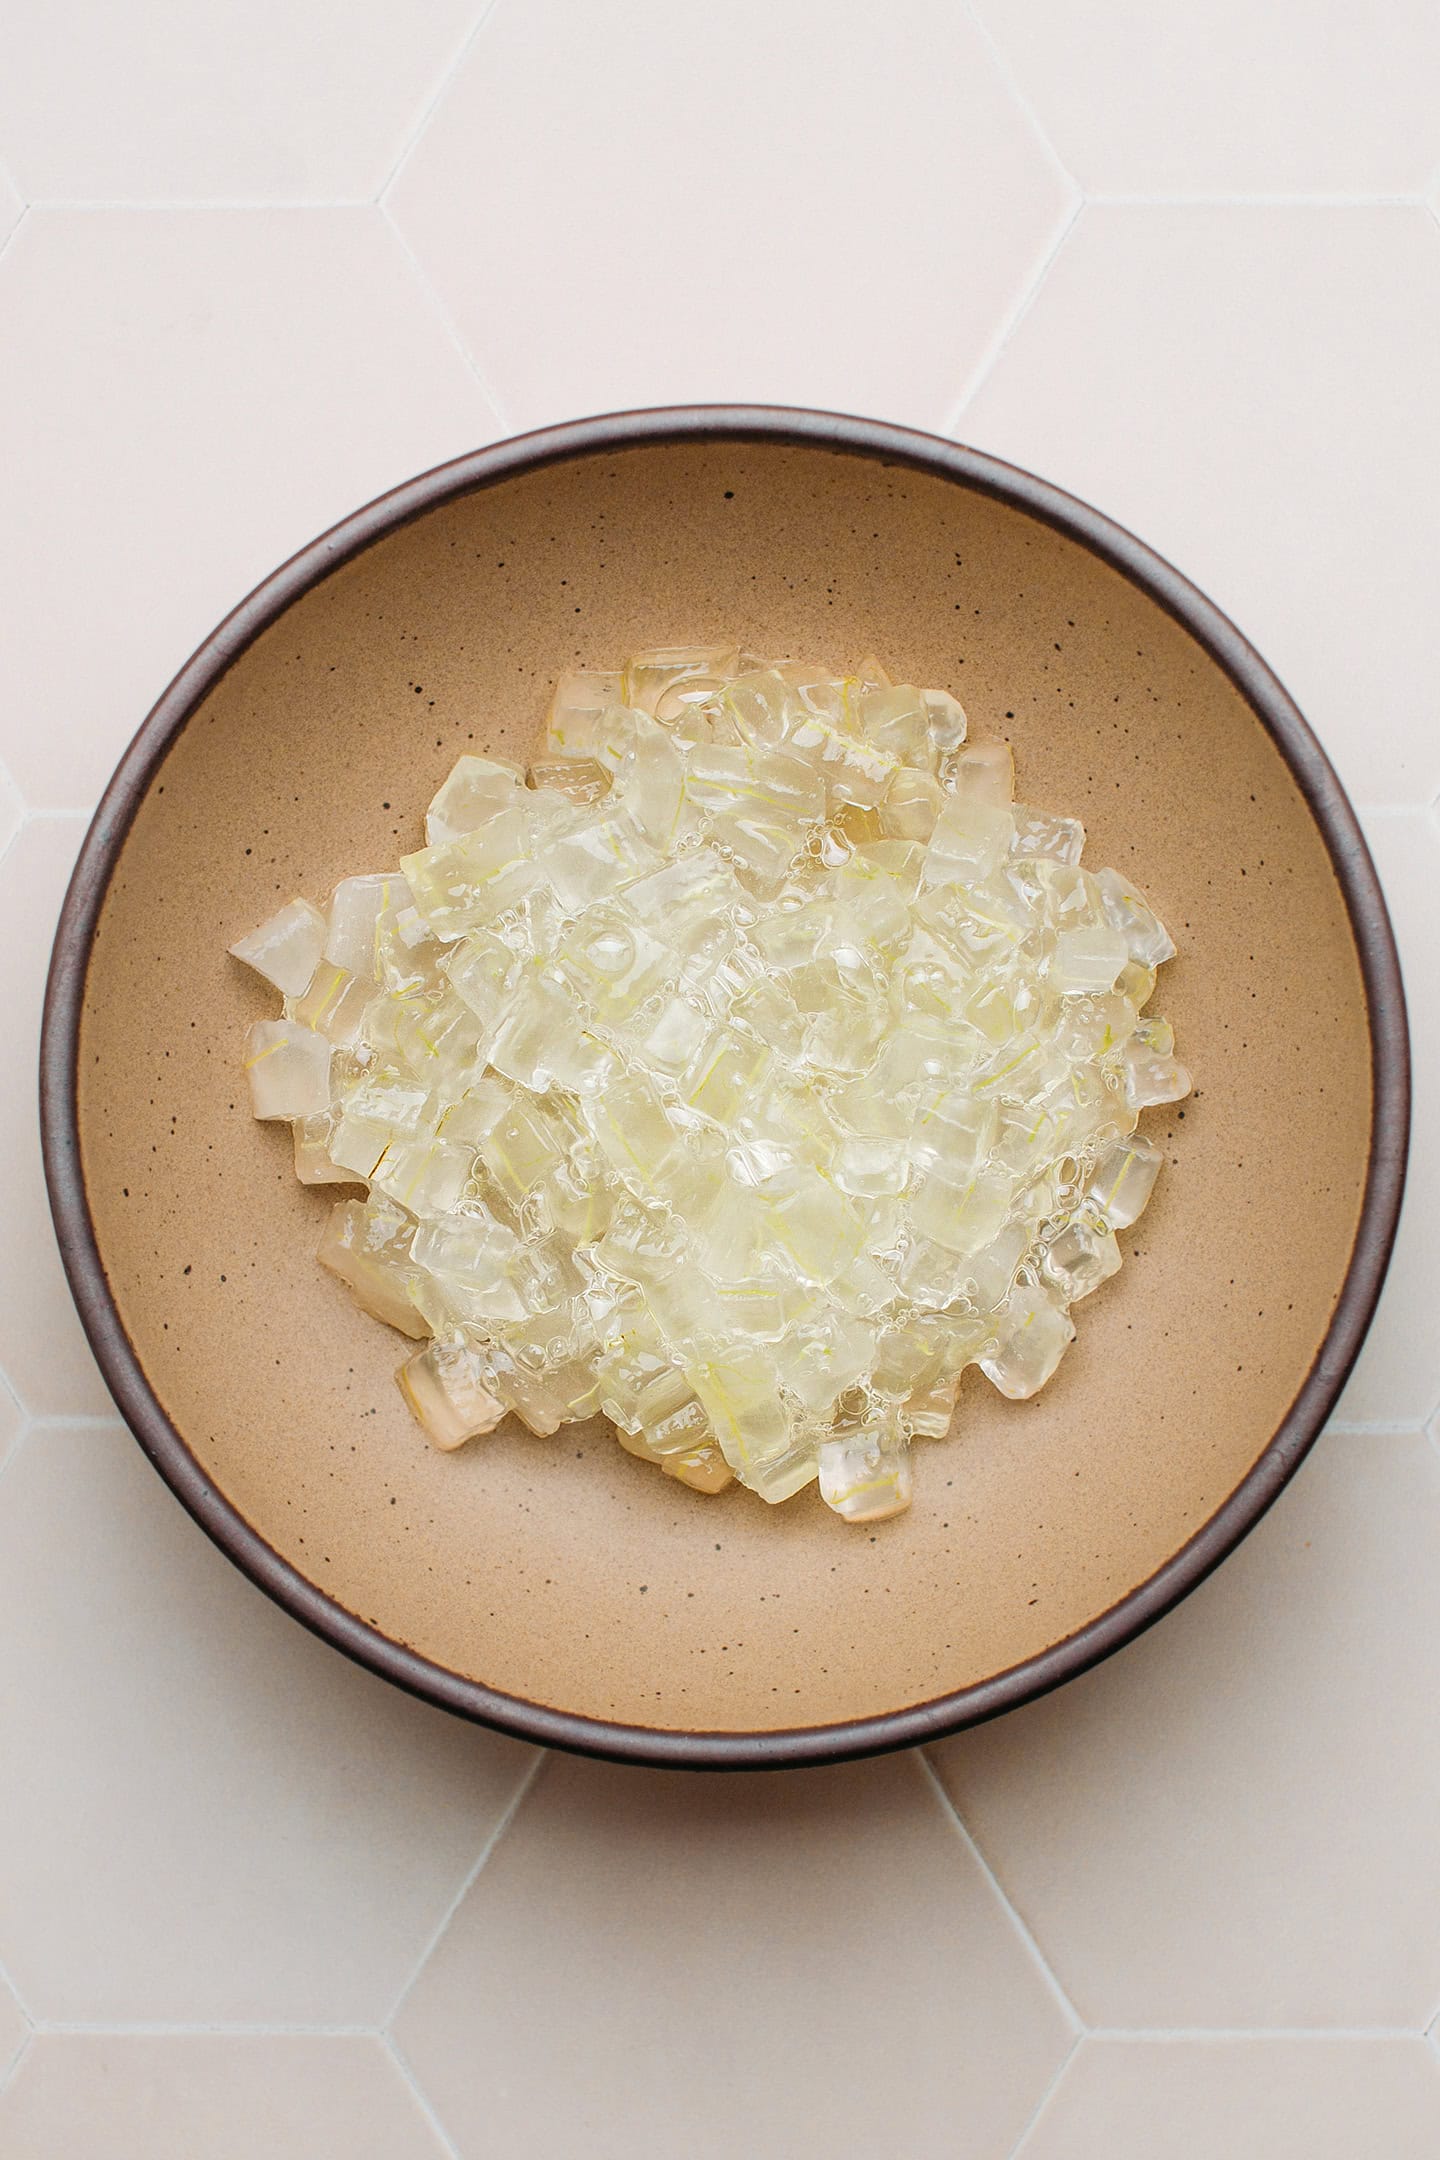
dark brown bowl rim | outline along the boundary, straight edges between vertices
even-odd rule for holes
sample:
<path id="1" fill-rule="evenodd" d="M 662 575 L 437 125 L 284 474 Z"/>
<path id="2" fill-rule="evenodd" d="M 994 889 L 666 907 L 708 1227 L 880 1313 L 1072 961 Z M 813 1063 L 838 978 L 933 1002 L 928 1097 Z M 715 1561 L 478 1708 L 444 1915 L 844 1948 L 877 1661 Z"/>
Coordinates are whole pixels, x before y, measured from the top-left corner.
<path id="1" fill-rule="evenodd" d="M 145 1453 L 192 1516 L 237 1566 L 303 1624 L 360 1663 L 425 1700 L 528 1741 L 631 1763 L 673 1767 L 753 1769 L 833 1762 L 915 1745 L 987 1720 L 1042 1695 L 1130 1642 L 1200 1583 L 1262 1517 L 1315 1441 L 1355 1361 L 1376 1306 L 1395 1237 L 1405 1176 L 1410 1106 L 1409 1046 L 1400 966 L 1381 887 L 1353 809 L 1315 736 L 1271 670 L 1221 611 L 1163 558 L 1102 513 L 1035 476 L 956 442 L 865 419 L 801 409 L 702 405 L 603 415 L 513 438 L 438 466 L 377 498 L 310 543 L 264 581 L 213 631 L 166 689 L 123 756 L 86 834 L 62 909 L 47 983 L 40 1057 L 41 1132 L 46 1178 L 61 1254 L 85 1331 L 111 1393 Z M 304 591 L 378 539 L 445 501 L 558 461 L 648 445 L 724 441 L 820 446 L 932 474 L 1004 501 L 1062 531 L 1119 570 L 1181 622 L 1247 699 L 1290 767 L 1322 834 L 1343 893 L 1361 961 L 1371 1028 L 1374 1112 L 1365 1194 L 1351 1261 L 1326 1338 L 1290 1410 L 1253 1468 L 1206 1524 L 1157 1572 L 1068 1638 L 1010 1669 L 944 1697 L 854 1721 L 770 1732 L 664 1731 L 573 1714 L 499 1692 L 435 1664 L 373 1628 L 298 1574 L 212 1485 L 153 1391 L 123 1325 L 104 1270 L 84 1183 L 78 1132 L 77 1055 L 87 964 L 103 899 L 127 832 L 156 768 L 196 707 L 244 649 Z"/>

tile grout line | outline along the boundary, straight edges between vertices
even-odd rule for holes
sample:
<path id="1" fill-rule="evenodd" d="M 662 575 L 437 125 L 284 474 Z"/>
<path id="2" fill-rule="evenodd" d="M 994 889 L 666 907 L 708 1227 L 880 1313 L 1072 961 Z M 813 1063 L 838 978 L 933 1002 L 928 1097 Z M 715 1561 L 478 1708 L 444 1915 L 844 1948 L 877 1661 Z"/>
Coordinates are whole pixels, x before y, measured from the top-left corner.
<path id="1" fill-rule="evenodd" d="M 394 163 L 372 199 L 377 206 L 383 207 L 385 198 L 396 183 L 427 130 L 434 115 L 494 10 L 497 0 L 482 0 L 477 16 L 443 73 L 432 95 L 423 108 Z"/>
<path id="2" fill-rule="evenodd" d="M 1398 193 L 1245 193 L 1201 192 L 1188 193 L 1087 191 L 1087 200 L 1096 207 L 1183 208 L 1313 208 L 1317 209 L 1394 207 L 1423 208 L 1426 202 L 1421 194 Z"/>
<path id="3" fill-rule="evenodd" d="M 943 1812 L 953 1825 L 956 1833 L 973 1858 L 1009 1918 L 1018 1936 L 1062 2011 L 1073 2033 L 1081 2036 L 1087 2028 L 1032 1932 L 1019 1913 L 938 1776 L 924 1747 L 915 1749 L 916 1757 L 938 1800 Z"/>
<path id="4" fill-rule="evenodd" d="M 1010 2150 L 1009 2160 L 1023 2160 L 1023 2151 L 1055 2096 L 1071 2065 L 1088 2036 L 1082 2030 L 1073 2034 L 1069 2046 L 1050 2079 L 1041 2092 L 1031 2112 L 1023 2124 L 1016 2140 Z"/>
<path id="5" fill-rule="evenodd" d="M 1065 164 L 1034 104 L 1017 75 L 1008 55 L 1000 45 L 983 14 L 978 0 L 964 0 L 964 9 L 979 39 L 986 49 L 1004 89 L 1027 120 L 1053 168 L 1071 191 L 1083 197 L 1085 191 L 1081 184 Z"/>
<path id="6" fill-rule="evenodd" d="M 0 260 L 1 262 L 30 218 L 31 207 L 28 203 L 22 201 L 21 213 L 9 231 L 0 242 Z"/>
<path id="7" fill-rule="evenodd" d="M 372 2024 L 326 2024 L 289 2021 L 264 2022 L 240 2021 L 90 2021 L 30 2020 L 35 2034 L 45 2037 L 167 2038 L 172 2039 L 211 2037 L 234 2038 L 286 2038 L 309 2039 L 348 2038 L 382 2039 L 379 2027 Z"/>
<path id="8" fill-rule="evenodd" d="M 941 423 L 941 433 L 953 437 L 966 412 L 992 373 L 1031 309 L 1087 205 L 1087 198 L 1077 193 L 1060 221 L 1050 245 L 1017 303 L 998 330 L 992 334 L 962 389 Z"/>
<path id="9" fill-rule="evenodd" d="M 427 2093 L 423 2089 L 411 2063 L 393 2034 L 386 2032 L 380 2035 L 380 2044 L 389 2054 L 399 2074 L 412 2095 L 424 2119 L 435 2135 L 447 2160 L 459 2160 L 459 2154 Z"/>
<path id="10" fill-rule="evenodd" d="M 206 198 L 160 196 L 137 198 L 40 198 L 27 207 L 46 213 L 81 214 L 164 213 L 199 213 L 312 212 L 364 210 L 372 207 L 372 198 L 333 197 L 322 199 L 278 197 L 224 197 Z"/>
<path id="11" fill-rule="evenodd" d="M 110 1413 L 55 1413 L 31 1414 L 27 1417 L 26 1430 L 54 1430 L 68 1428 L 83 1430 L 126 1430 L 124 1422 L 118 1410 Z"/>
<path id="12" fill-rule="evenodd" d="M 1368 2027 L 1312 2026 L 1282 2027 L 1180 2027 L 1137 2028 L 1098 2026 L 1090 2028 L 1086 2036 L 1093 2041 L 1123 2044 L 1184 2044 L 1288 2041 L 1369 2042 L 1380 2040 L 1424 2040 L 1423 2028 L 1379 2025 Z"/>
<path id="13" fill-rule="evenodd" d="M 36 2035 L 33 2029 L 25 2034 L 15 2056 L 7 2068 L 0 2070 L 0 2099 L 4 2096 L 7 2089 L 17 2076 L 32 2049 Z"/>
<path id="14" fill-rule="evenodd" d="M 548 1757 L 548 1751 L 537 1747 L 534 1758 L 521 1776 L 514 1792 L 482 1846 L 476 1859 L 425 1943 L 414 1966 L 381 2022 L 381 2032 L 388 2036 L 420 1976 L 441 1942 L 458 1910 L 528 1795 Z"/>
<path id="15" fill-rule="evenodd" d="M 374 207 L 401 250 L 424 300 L 429 304 L 466 368 L 505 433 L 517 432 L 500 399 L 470 351 L 449 311 L 422 265 L 408 238 L 383 201 Z"/>

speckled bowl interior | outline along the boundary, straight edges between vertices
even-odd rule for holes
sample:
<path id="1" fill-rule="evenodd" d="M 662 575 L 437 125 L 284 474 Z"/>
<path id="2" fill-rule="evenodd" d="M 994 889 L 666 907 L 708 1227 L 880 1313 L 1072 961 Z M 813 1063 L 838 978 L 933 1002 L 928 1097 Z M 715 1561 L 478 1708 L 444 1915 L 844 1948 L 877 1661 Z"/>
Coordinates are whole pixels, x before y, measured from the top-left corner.
<path id="1" fill-rule="evenodd" d="M 978 457 L 883 430 L 694 417 L 576 431 L 472 459 L 368 512 L 264 588 L 193 662 L 129 755 L 78 874 L 52 986 L 47 1147 L 62 1238 L 85 1318 L 124 1408 L 162 1469 L 222 1543 L 305 1620 L 408 1685 L 524 1732 L 623 1754 L 703 1761 L 794 1760 L 904 1741 L 1002 1707 L 1088 1663 L 1162 1609 L 1238 1538 L 1303 1452 L 1359 1343 L 1389 1247 L 1402 1146 L 1403 1022 L 1396 1012 L 1375 1074 L 1377 998 L 1394 975 L 1384 916 L 1342 796 L 1276 685 L 1202 601 L 1103 521 Z M 1169 1165 L 1117 1278 L 1078 1310 L 1079 1342 L 1040 1398 L 1013 1405 L 969 1373 L 950 1439 L 919 1447 L 913 1511 L 870 1532 L 843 1525 L 810 1494 L 772 1511 L 741 1490 L 699 1498 L 625 1456 L 600 1423 L 539 1440 L 513 1426 L 453 1457 L 426 1447 L 392 1383 L 402 1340 L 355 1310 L 313 1257 L 330 1194 L 296 1185 L 286 1130 L 252 1123 L 239 1061 L 245 1027 L 275 1002 L 224 950 L 283 898 L 395 860 L 418 842 L 424 805 L 460 751 L 531 751 L 560 668 L 611 664 L 643 644 L 722 640 L 850 662 L 874 648 L 898 677 L 955 689 L 978 737 L 1011 742 L 1024 798 L 1083 818 L 1092 860 L 1119 865 L 1151 894 L 1182 948 L 1159 991 L 1197 1085 L 1189 1104 L 1145 1115 Z"/>

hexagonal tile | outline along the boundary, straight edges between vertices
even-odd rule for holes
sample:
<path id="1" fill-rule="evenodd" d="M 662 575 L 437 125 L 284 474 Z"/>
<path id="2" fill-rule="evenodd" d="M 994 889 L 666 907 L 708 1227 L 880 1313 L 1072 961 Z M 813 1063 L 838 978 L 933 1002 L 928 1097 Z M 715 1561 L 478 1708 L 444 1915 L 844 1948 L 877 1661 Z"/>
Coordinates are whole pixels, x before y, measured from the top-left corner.
<path id="1" fill-rule="evenodd" d="M 1435 85 L 1440 69 L 1440 16 L 1423 4 L 1387 10 L 1382 32 L 1359 11 L 1328 6 L 1319 17 L 1307 0 L 1271 0 L 1261 9 L 1240 0 L 1209 0 L 1203 10 L 1156 8 L 1141 0 L 1111 0 L 1082 12 L 1060 0 L 980 0 L 983 15 L 1066 164 L 1088 191 L 1158 194 L 1418 193 L 1436 156 Z"/>
<path id="2" fill-rule="evenodd" d="M 5 2081 L 29 2034 L 30 2029 L 17 2000 L 7 1981 L 0 1974 L 0 2090 L 4 2087 Z"/>
<path id="3" fill-rule="evenodd" d="M 31 1412 L 105 1413 L 113 1409 L 77 1320 L 56 1250 L 40 1159 L 36 1096 L 35 1061 L 44 988 L 55 924 L 85 823 L 80 818 L 42 818 L 28 821 L 0 863 L 0 918 L 7 923 L 6 996 L 13 1051 L 0 1068 L 0 1183 L 5 1195 L 5 1236 L 0 1239 L 0 1365 Z"/>
<path id="4" fill-rule="evenodd" d="M 375 2023 L 401 1988 L 532 1759 L 531 1751 L 418 1704 L 317 1642 L 241 1578 L 185 1516 L 120 1428 L 54 1428 L 30 1433 L 0 1477 L 0 1838 L 0 1954 L 32 2014 L 45 2022 Z"/>
<path id="5" fill-rule="evenodd" d="M 1213 595 L 1278 670 L 1361 802 L 1426 802 L 1440 785 L 1440 737 L 1433 728 L 1432 687 L 1440 668 L 1440 494 L 1415 479 L 1440 464 L 1440 415 L 1429 352 L 1440 343 L 1440 230 L 1422 209 L 1151 208 L 1086 208 L 1032 305 L 960 422 L 957 432 L 1084 495 L 1142 535 Z"/>
<path id="6" fill-rule="evenodd" d="M 0 136 L 29 200 L 365 200 L 373 196 L 395 163 L 481 11 L 482 0 L 411 0 L 401 9 L 380 0 L 349 0 L 341 14 L 325 0 L 214 0 L 202 9 L 173 8 L 160 0 L 134 0 L 119 12 L 77 0 L 58 0 L 28 20 L 24 36 L 13 39 L 0 89 Z"/>
<path id="7" fill-rule="evenodd" d="M 1382 2153 L 1385 2160 L 1431 2160 L 1440 2147 L 1440 2070 L 1419 2038 L 1246 2038 L 1215 2039 L 1087 2040 L 1081 2047 L 1015 2160 L 1156 2160 L 1158 2125 L 1164 2124 L 1164 2160 L 1343 2160 Z"/>
<path id="8" fill-rule="evenodd" d="M 1440 1627 L 1440 1458 L 1421 1435 L 1328 1437 L 1246 1544 L 1179 1610 L 1113 1660 L 1036 1705 L 934 1749 L 936 1769 L 1087 2023 L 1118 2027 L 1419 2027 L 1440 1994 L 1440 1852 L 1432 1831 L 1440 1779 L 1440 1728 L 1434 1716 L 1433 1645 Z"/>
<path id="9" fill-rule="evenodd" d="M 1434 936 L 1435 896 L 1440 887 L 1440 827 L 1425 813 L 1373 814 L 1365 819 L 1366 834 L 1382 881 L 1401 953 L 1410 1022 L 1414 1100 L 1410 1159 L 1400 1228 L 1382 1298 L 1364 1348 L 1336 1412 L 1340 1422 L 1421 1423 L 1440 1402 L 1440 1345 L 1435 1332 L 1435 1224 L 1440 1213 L 1440 1154 L 1431 1140 L 1440 1122 L 1440 952 Z"/>
<path id="10" fill-rule="evenodd" d="M 623 12 L 536 0 L 495 11 L 453 80 L 389 201 L 509 414 L 526 424 L 619 407 L 677 401 L 750 399 L 832 406 L 938 424 L 1044 256 L 1069 205 L 1069 191 L 964 12 L 919 0 L 829 10 L 733 0 L 721 17 L 661 0 L 637 0 Z"/>
<path id="11" fill-rule="evenodd" d="M 69 2160 L 103 2151 L 104 2160 L 302 2160 L 444 2160 L 445 2149 L 381 2041 L 369 2037 L 144 2035 L 40 2035 L 0 2103 L 0 2145 L 9 2160 Z"/>
<path id="12" fill-rule="evenodd" d="M 686 2160 L 731 2160 L 738 2154 L 952 2154 L 959 2122 L 968 2160 L 1002 2160 L 1072 2040 L 1067 2019 L 918 1764 L 907 1757 L 825 1772 L 739 1776 L 644 1773 L 553 1757 L 462 1904 L 396 2020 L 395 2035 L 463 2160 L 583 2152 L 593 2160 L 672 2160 L 681 2124 Z"/>
<path id="13" fill-rule="evenodd" d="M 10 661 L 0 752 L 31 805 L 88 806 L 154 698 L 213 624 L 293 550 L 371 495 L 493 434 L 493 416 L 389 225 L 377 210 L 30 214 L 0 262 L 0 467 L 6 472 L 9 513 L 0 543 L 0 620 Z"/>

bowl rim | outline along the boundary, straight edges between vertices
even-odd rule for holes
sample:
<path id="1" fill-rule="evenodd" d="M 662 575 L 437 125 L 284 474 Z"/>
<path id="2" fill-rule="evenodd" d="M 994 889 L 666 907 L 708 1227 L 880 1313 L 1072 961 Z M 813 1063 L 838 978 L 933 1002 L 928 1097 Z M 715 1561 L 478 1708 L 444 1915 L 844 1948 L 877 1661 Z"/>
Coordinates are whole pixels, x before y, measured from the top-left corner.
<path id="1" fill-rule="evenodd" d="M 45 995 L 39 1068 L 42 1157 L 60 1253 L 84 1330 L 116 1405 L 153 1465 L 204 1531 L 253 1582 L 321 1638 L 421 1699 L 528 1741 L 634 1764 L 703 1769 L 764 1769 L 836 1762 L 923 1743 L 985 1721 L 1051 1691 L 1137 1637 L 1198 1585 L 1263 1516 L 1315 1441 L 1357 1357 L 1381 1291 L 1396 1232 L 1405 1177 L 1410 1111 L 1410 1058 L 1403 985 L 1393 932 L 1375 868 L 1352 806 L 1316 737 L 1271 669 L 1228 618 L 1169 562 L 1100 511 L 1037 476 L 971 447 L 889 423 L 803 408 L 701 404 L 605 414 L 512 437 L 437 466 L 372 500 L 297 551 L 223 618 L 171 681 L 123 754 L 84 838 L 59 919 Z M 1014 1666 L 955 1692 L 856 1720 L 768 1731 L 665 1730 L 569 1712 L 502 1692 L 443 1667 L 374 1628 L 299 1574 L 212 1484 L 150 1385 L 108 1283 L 85 1188 L 78 1124 L 77 1054 L 89 957 L 110 878 L 151 777 L 201 701 L 251 642 L 312 585 L 389 533 L 459 496 L 565 460 L 633 448 L 715 441 L 819 447 L 920 471 L 1001 500 L 1059 530 L 1122 572 L 1183 625 L 1237 688 L 1275 741 L 1315 818 L 1340 884 L 1360 959 L 1370 1024 L 1373 1097 L 1371 1141 L 1361 1215 L 1340 1296 L 1311 1370 L 1264 1452 L 1208 1521 L 1158 1570 L 1068 1637 Z"/>

